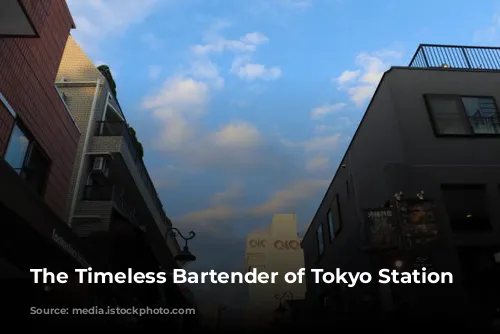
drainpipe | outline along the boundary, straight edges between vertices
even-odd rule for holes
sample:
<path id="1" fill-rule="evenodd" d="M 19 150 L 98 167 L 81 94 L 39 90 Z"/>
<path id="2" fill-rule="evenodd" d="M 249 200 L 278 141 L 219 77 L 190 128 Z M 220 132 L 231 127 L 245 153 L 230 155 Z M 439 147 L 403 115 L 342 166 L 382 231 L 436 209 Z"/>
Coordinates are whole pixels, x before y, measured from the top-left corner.
<path id="1" fill-rule="evenodd" d="M 99 78 L 96 82 L 96 87 L 89 117 L 83 146 L 77 173 L 76 181 L 74 189 L 73 196 L 70 209 L 69 221 L 68 222 L 71 227 L 80 188 L 81 181 L 86 154 L 89 142 L 92 136 L 91 131 L 94 120 L 94 116 L 96 110 L 100 87 L 102 83 Z"/>

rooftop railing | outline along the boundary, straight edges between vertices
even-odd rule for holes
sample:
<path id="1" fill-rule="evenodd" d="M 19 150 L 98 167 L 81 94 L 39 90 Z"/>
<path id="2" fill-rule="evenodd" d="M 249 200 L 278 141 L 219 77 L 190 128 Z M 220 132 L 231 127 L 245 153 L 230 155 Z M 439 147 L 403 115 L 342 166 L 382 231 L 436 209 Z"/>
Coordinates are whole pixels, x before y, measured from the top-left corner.
<path id="1" fill-rule="evenodd" d="M 163 206 L 149 174 L 129 131 L 127 124 L 122 121 L 101 121 L 103 122 L 98 122 L 96 136 L 119 136 L 123 137 L 131 154 L 140 175 L 157 208 L 160 214 L 162 220 L 168 227 L 170 224 L 164 210 Z"/>
<path id="2" fill-rule="evenodd" d="M 500 70 L 500 47 L 459 46 L 451 45 L 420 44 L 408 67 L 423 68 L 445 68 L 468 69 Z"/>

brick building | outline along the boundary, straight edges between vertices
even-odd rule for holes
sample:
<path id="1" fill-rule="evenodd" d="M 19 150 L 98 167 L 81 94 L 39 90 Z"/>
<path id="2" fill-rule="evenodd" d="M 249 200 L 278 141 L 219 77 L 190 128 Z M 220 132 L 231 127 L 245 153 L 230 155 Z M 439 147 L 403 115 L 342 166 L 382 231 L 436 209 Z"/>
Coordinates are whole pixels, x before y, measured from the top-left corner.
<path id="1" fill-rule="evenodd" d="M 70 29 L 75 27 L 65 1 L 21 1 L 20 4 L 24 4 L 28 18 L 30 18 L 39 37 L 16 38 L 8 37 L 0 38 L 0 91 L 2 103 L 0 103 L 0 153 L 6 160 L 17 159 L 14 168 L 21 171 L 23 160 L 15 152 L 7 150 L 11 134 L 20 135 L 20 131 L 25 131 L 29 141 L 36 143 L 32 145 L 45 161 L 46 169 L 31 183 L 44 198 L 46 202 L 59 216 L 63 217 L 75 154 L 80 132 L 61 99 L 54 84 L 60 61 Z"/>

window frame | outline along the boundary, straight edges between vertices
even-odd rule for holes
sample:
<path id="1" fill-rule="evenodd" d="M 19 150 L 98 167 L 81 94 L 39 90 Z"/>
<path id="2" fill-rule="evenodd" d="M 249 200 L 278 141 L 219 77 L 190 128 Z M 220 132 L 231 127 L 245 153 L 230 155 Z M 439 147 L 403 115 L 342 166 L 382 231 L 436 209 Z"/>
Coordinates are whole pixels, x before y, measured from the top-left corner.
<path id="1" fill-rule="evenodd" d="M 333 208 L 329 208 L 328 212 L 327 213 L 327 217 L 329 236 L 329 243 L 331 244 L 334 240 L 336 236 L 335 229 L 335 224 Z"/>
<path id="2" fill-rule="evenodd" d="M 467 114 L 465 106 L 462 100 L 464 98 L 487 98 L 492 100 L 494 106 L 498 116 L 500 119 L 500 111 L 498 107 L 498 104 L 494 96 L 488 95 L 472 95 L 450 94 L 439 94 L 431 93 L 429 94 L 423 94 L 423 96 L 427 112 L 433 131 L 434 135 L 437 137 L 457 137 L 468 138 L 475 137 L 486 138 L 490 137 L 493 138 L 500 137 L 500 133 L 474 133 L 472 124 L 468 120 L 467 124 L 469 127 L 470 133 L 466 134 L 445 134 L 441 133 L 438 129 L 437 123 L 435 120 L 430 99 L 437 97 L 446 98 L 451 98 L 457 100 L 460 104 L 460 112 L 462 116 L 467 118 Z"/>
<path id="3" fill-rule="evenodd" d="M 35 190 L 36 193 L 43 197 L 45 194 L 47 189 L 48 181 L 51 171 L 52 165 L 52 161 L 49 156 L 34 137 L 21 119 L 17 116 L 14 120 L 12 127 L 11 126 L 9 137 L 5 151 L 2 155 L 1 158 L 5 160 L 10 167 L 18 174 L 21 179 L 26 182 L 31 186 L 33 185 L 26 180 L 23 174 L 26 169 L 29 157 L 33 154 L 33 150 L 36 149 L 41 156 L 47 161 L 47 167 L 43 182 L 39 190 L 41 191 Z M 22 165 L 20 169 L 13 167 L 5 158 L 6 155 L 10 146 L 13 134 L 16 127 L 19 129 L 28 140 L 28 143 L 26 151 L 24 154 Z"/>
<path id="4" fill-rule="evenodd" d="M 340 195 L 338 194 L 337 193 L 333 202 L 335 206 L 334 209 L 336 209 L 337 215 L 337 219 L 338 229 L 334 231 L 335 236 L 338 236 L 342 230 L 343 224 L 342 219 L 342 215 L 340 199 Z M 334 223 L 334 227 L 335 229 L 335 225 Z"/>
<path id="5" fill-rule="evenodd" d="M 319 258 L 324 254 L 325 250 L 324 232 L 324 228 L 322 223 L 316 227 L 316 237 L 318 254 L 318 258 Z M 319 232 L 321 229 L 321 239 L 319 234 Z M 320 240 L 321 242 L 322 247 L 320 247 Z"/>

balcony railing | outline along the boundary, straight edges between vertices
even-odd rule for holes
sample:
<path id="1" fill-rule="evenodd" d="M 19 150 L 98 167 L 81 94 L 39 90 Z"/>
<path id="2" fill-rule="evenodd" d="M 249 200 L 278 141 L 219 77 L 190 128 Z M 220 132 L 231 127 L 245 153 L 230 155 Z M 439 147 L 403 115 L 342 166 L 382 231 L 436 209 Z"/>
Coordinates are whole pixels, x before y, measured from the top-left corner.
<path id="1" fill-rule="evenodd" d="M 461 46 L 447 45 L 443 45 L 421 44 L 418 48 L 408 67 L 425 68 L 444 68 L 469 69 L 500 70 L 500 47 L 494 47 Z"/>
<path id="2" fill-rule="evenodd" d="M 89 185 L 85 187 L 83 200 L 88 201 L 113 201 L 117 207 L 119 211 L 120 211 L 131 219 L 132 222 L 138 224 L 135 215 L 135 210 L 130 206 L 129 206 L 124 198 L 123 194 L 117 191 L 116 187 L 112 185 Z"/>
<path id="3" fill-rule="evenodd" d="M 164 224 L 170 225 L 154 185 L 135 144 L 130 133 L 129 128 L 126 122 L 118 121 L 115 122 L 111 121 L 102 121 L 97 123 L 96 136 L 119 136 L 123 138 L 132 156 L 132 157 L 145 186 L 155 202 L 155 205 L 160 213 L 161 218 Z"/>

